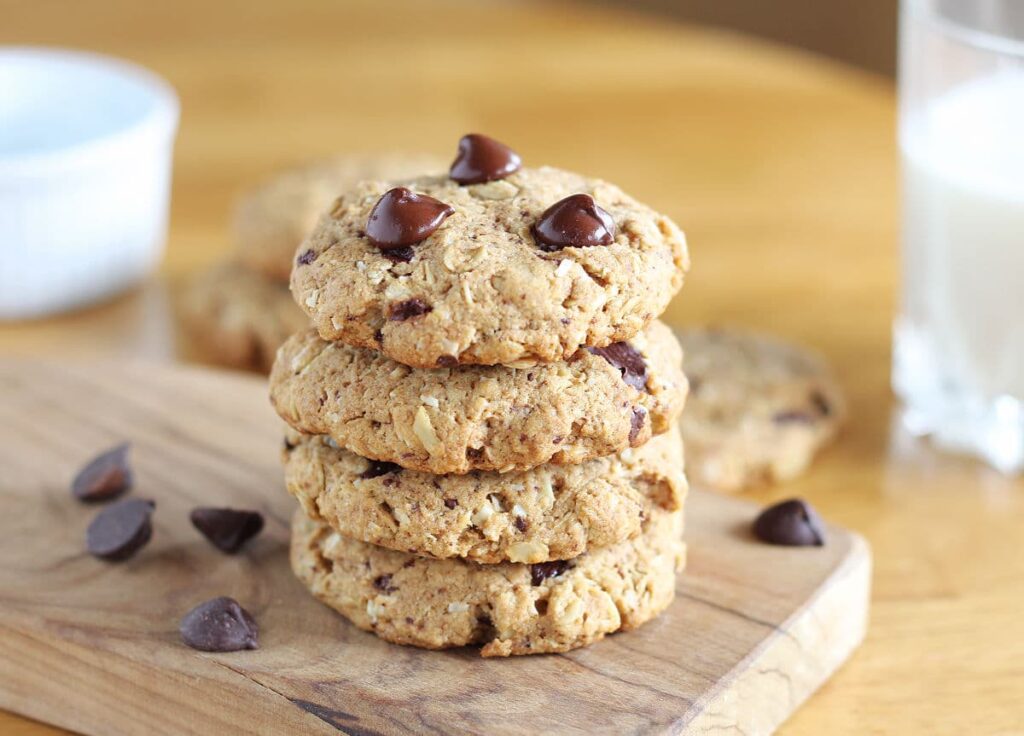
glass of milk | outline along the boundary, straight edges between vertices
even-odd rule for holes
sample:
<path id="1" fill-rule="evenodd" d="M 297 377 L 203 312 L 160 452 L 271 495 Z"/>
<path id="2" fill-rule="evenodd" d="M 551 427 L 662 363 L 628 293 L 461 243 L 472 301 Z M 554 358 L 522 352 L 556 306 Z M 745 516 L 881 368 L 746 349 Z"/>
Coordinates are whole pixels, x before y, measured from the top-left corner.
<path id="1" fill-rule="evenodd" d="M 894 335 L 893 385 L 905 405 L 904 422 L 914 434 L 929 435 L 941 446 L 974 453 L 1005 473 L 1024 471 L 1024 0 L 902 0 L 900 26 L 900 111 L 899 132 L 903 177 L 903 249 L 902 294 Z"/>

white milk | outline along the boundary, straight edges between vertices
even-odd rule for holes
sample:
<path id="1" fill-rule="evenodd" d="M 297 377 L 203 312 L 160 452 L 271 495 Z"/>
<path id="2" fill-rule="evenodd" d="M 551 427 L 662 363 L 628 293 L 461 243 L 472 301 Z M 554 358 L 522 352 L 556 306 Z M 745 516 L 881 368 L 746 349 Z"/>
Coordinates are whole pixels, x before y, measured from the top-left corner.
<path id="1" fill-rule="evenodd" d="M 904 261 L 902 314 L 897 324 L 895 386 L 911 408 L 924 413 L 922 430 L 933 431 L 945 420 L 959 423 L 967 413 L 988 426 L 994 421 L 1024 426 L 1020 413 L 1024 400 L 1024 71 L 1010 70 L 965 83 L 936 98 L 923 110 L 905 116 L 901 131 L 904 184 Z M 1021 443 L 1009 440 L 1001 466 L 1020 464 Z M 1001 420 L 991 414 L 1000 406 Z"/>

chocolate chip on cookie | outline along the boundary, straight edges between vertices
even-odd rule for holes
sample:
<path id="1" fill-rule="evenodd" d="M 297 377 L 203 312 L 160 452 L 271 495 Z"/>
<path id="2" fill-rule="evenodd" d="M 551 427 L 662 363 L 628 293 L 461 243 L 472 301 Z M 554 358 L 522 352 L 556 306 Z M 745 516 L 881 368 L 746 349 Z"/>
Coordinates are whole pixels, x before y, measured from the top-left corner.
<path id="1" fill-rule="evenodd" d="M 190 519 L 194 527 L 218 549 L 228 554 L 236 552 L 250 539 L 255 536 L 263 529 L 264 521 L 262 514 L 256 511 L 238 510 L 229 508 L 199 507 L 191 510 Z"/>
<path id="2" fill-rule="evenodd" d="M 520 169 L 522 165 L 521 157 L 509 147 L 490 137 L 478 134 L 468 134 L 459 141 L 458 154 L 451 166 L 449 174 L 451 179 L 463 185 L 482 183 L 502 179 Z"/>
<path id="3" fill-rule="evenodd" d="M 297 257 L 296 261 L 298 265 L 308 265 L 314 261 L 316 256 L 315 252 L 311 249 L 307 249 Z"/>
<path id="4" fill-rule="evenodd" d="M 132 483 L 132 473 L 128 462 L 129 444 L 124 443 L 102 453 L 94 458 L 77 473 L 71 484 L 71 493 L 79 500 L 85 502 L 107 501 L 119 496 L 130 488 Z"/>
<path id="5" fill-rule="evenodd" d="M 614 240 L 616 227 L 612 216 L 598 205 L 589 194 L 574 194 L 563 199 L 548 208 L 532 227 L 532 233 L 540 249 L 546 252 L 554 252 L 567 247 L 587 247 L 611 244 Z"/>
<path id="6" fill-rule="evenodd" d="M 426 314 L 432 311 L 432 307 L 421 299 L 416 298 L 415 298 L 391 304 L 388 309 L 388 319 L 392 321 L 402 321 Z"/>
<path id="7" fill-rule="evenodd" d="M 600 348 L 586 348 L 592 353 L 604 358 L 621 372 L 624 382 L 640 391 L 646 391 L 647 371 L 647 365 L 642 355 L 627 342 L 619 342 Z"/>
<path id="8" fill-rule="evenodd" d="M 789 546 L 822 546 L 825 541 L 823 525 L 815 510 L 803 499 L 791 499 L 772 506 L 762 511 L 754 521 L 753 532 L 757 538 L 770 544 Z"/>
<path id="9" fill-rule="evenodd" d="M 423 241 L 438 229 L 445 219 L 454 213 L 454 209 L 445 203 L 426 195 L 416 193 L 404 187 L 398 187 L 390 190 L 384 194 L 372 209 L 366 227 L 366 234 L 377 247 L 384 251 L 404 248 Z"/>
<path id="10" fill-rule="evenodd" d="M 152 501 L 141 499 L 128 499 L 117 503 L 105 509 L 96 516 L 87 529 L 86 541 L 89 553 L 97 557 L 111 561 L 120 561 L 130 558 L 149 542 L 152 534 L 151 516 L 156 504 Z"/>
<path id="11" fill-rule="evenodd" d="M 531 582 L 533 586 L 539 586 L 548 578 L 556 577 L 564 573 L 570 566 L 569 561 L 565 560 L 555 560 L 546 562 L 532 564 L 530 568 Z"/>
<path id="12" fill-rule="evenodd" d="M 179 632 L 185 644 L 194 649 L 212 652 L 227 652 L 258 648 L 258 627 L 251 615 L 232 598 L 222 596 L 205 602 L 190 610 L 183 618 L 179 627 Z"/>

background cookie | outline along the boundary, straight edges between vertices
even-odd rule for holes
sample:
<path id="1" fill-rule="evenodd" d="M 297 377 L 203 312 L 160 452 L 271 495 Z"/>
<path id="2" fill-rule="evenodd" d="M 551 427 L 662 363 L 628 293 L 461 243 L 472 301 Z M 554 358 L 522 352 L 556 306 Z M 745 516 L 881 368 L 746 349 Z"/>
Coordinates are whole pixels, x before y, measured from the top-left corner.
<path id="1" fill-rule="evenodd" d="M 676 572 L 683 566 L 682 513 L 655 512 L 646 523 L 643 533 L 631 541 L 590 552 L 573 560 L 532 565 L 518 564 L 482 565 L 457 559 L 440 560 L 418 557 L 347 539 L 323 523 L 311 520 L 299 510 L 293 520 L 291 552 L 292 569 L 317 598 L 346 616 L 355 625 L 393 642 L 434 649 L 481 644 L 483 656 L 562 652 L 589 644 L 612 632 L 635 628 L 663 611 L 674 598 Z"/>
<path id="2" fill-rule="evenodd" d="M 238 255 L 247 266 L 269 278 L 287 283 L 297 247 L 311 230 L 321 215 L 342 191 L 364 179 L 384 179 L 403 178 L 445 170 L 448 163 L 424 154 L 349 154 L 314 162 L 279 173 L 243 195 L 236 205 L 233 227 Z"/>
<path id="3" fill-rule="evenodd" d="M 526 472 L 501 474 L 491 472 L 441 476 L 402 469 L 396 465 L 371 461 L 339 448 L 328 438 L 290 434 L 287 442 L 286 485 L 311 518 L 324 521 L 347 537 L 401 551 L 442 558 L 461 557 L 484 563 L 511 562 L 532 563 L 576 557 L 589 548 L 611 546 L 635 536 L 653 509 L 680 511 L 687 487 L 683 472 L 683 449 L 677 427 L 638 448 L 573 466 L 544 465 Z"/>
<path id="4" fill-rule="evenodd" d="M 179 313 L 186 333 L 197 345 L 203 357 L 221 364 L 263 372 L 269 371 L 278 347 L 290 335 L 308 325 L 308 318 L 293 302 L 286 286 L 242 267 L 233 260 L 215 266 L 197 275 L 186 285 L 179 299 Z"/>
<path id="5" fill-rule="evenodd" d="M 445 176 L 420 177 L 402 185 L 450 206 L 454 211 L 422 242 L 385 253 L 366 236 L 370 212 L 394 183 L 368 180 L 339 198 L 300 248 L 291 284 L 296 301 L 307 311 L 323 338 L 380 350 L 397 361 L 422 368 L 452 363 L 492 365 L 524 360 L 555 361 L 569 358 L 582 346 L 601 346 L 632 337 L 661 312 L 681 285 L 689 264 L 684 236 L 669 219 L 640 204 L 609 183 L 550 168 L 522 169 L 501 180 L 462 186 Z M 586 192 L 614 219 L 616 234 L 611 244 L 555 249 L 539 245 L 531 230 L 548 208 L 565 197 Z"/>
<path id="6" fill-rule="evenodd" d="M 438 474 L 463 473 L 473 470 L 526 470 L 544 463 L 573 464 L 643 444 L 653 433 L 665 432 L 681 411 L 687 391 L 679 344 L 666 326 L 656 321 L 643 333 L 612 351 L 580 350 L 570 361 L 517 368 L 476 366 L 414 370 L 376 352 L 321 340 L 313 329 L 295 335 L 282 346 L 270 377 L 271 399 L 279 415 L 294 428 L 306 434 L 330 435 L 340 446 L 363 457 L 397 463 L 407 468 Z"/>
<path id="7" fill-rule="evenodd" d="M 754 484 L 790 479 L 804 470 L 819 447 L 835 436 L 846 410 L 841 391 L 821 358 L 808 350 L 768 336 L 735 330 L 699 329 L 678 332 L 686 354 L 686 372 L 690 380 L 690 392 L 681 425 L 685 445 L 687 474 L 692 482 L 724 490 L 737 490 Z"/>

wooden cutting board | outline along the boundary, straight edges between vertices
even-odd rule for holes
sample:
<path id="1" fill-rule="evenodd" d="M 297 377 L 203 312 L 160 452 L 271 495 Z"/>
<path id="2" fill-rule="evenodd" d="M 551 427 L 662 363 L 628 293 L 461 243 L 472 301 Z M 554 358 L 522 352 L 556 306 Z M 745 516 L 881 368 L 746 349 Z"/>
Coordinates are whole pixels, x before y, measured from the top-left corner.
<path id="1" fill-rule="evenodd" d="M 199 369 L 134 363 L 67 365 L 3 360 L 0 370 L 0 707 L 87 734 L 230 733 L 697 733 L 764 734 L 774 729 L 843 662 L 862 639 L 866 626 L 871 562 L 868 547 L 859 536 L 832 526 L 825 548 L 778 548 L 757 543 L 747 531 L 756 509 L 742 501 L 694 490 L 688 504 L 689 563 L 673 606 L 655 622 L 569 654 L 485 661 L 473 650 L 430 652 L 388 644 L 356 629 L 312 599 L 291 575 L 286 558 L 287 526 L 294 504 L 283 489 L 278 455 L 282 436 L 259 379 Z M 121 564 L 105 564 L 83 553 L 85 529 L 97 509 L 74 502 L 66 489 L 75 469 L 96 452 L 124 439 L 132 441 L 137 495 L 157 500 L 153 541 L 136 558 Z M 256 616 L 261 628 L 260 650 L 225 654 L 200 654 L 179 643 L 177 621 L 194 604 L 217 595 L 233 595 Z M 268 518 L 267 530 L 241 555 L 219 554 L 189 526 L 186 512 L 199 503 L 260 508 Z"/>

